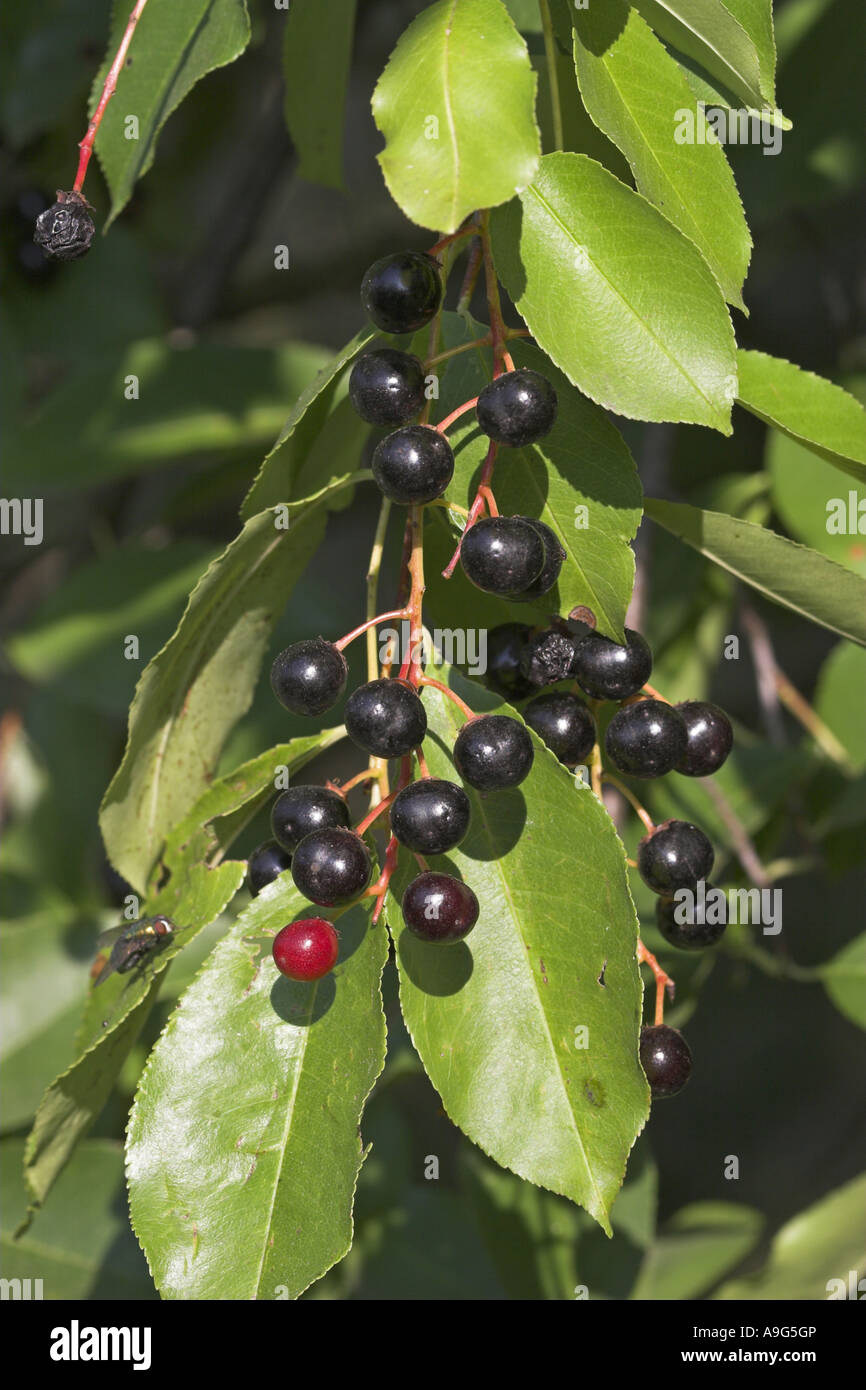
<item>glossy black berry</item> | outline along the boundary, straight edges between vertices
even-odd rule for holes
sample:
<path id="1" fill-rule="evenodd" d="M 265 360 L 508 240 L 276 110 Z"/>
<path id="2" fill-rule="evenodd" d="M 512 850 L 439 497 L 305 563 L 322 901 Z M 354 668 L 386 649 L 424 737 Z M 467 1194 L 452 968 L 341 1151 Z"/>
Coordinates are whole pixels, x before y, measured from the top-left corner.
<path id="1" fill-rule="evenodd" d="M 539 736 L 559 760 L 569 768 L 586 761 L 595 743 L 596 728 L 593 716 L 583 701 L 571 694 L 555 692 L 539 696 L 529 702 L 522 712 L 524 720 Z"/>
<path id="2" fill-rule="evenodd" d="M 496 377 L 482 392 L 477 400 L 476 413 L 481 430 L 489 437 L 499 443 L 515 447 L 531 444 L 547 434 L 555 422 L 557 410 L 557 396 L 551 384 L 543 375 L 528 369 L 520 368 Z"/>
<path id="3" fill-rule="evenodd" d="M 424 706 L 416 691 L 400 679 L 378 679 L 359 687 L 348 699 L 345 711 L 345 724 L 350 737 L 365 751 L 378 757 L 391 758 L 405 755 L 422 742 L 427 730 L 427 718 Z"/>
<path id="4" fill-rule="evenodd" d="M 536 689 L 559 682 L 568 676 L 574 655 L 574 641 L 568 634 L 555 629 L 547 629 L 529 636 L 521 656 L 520 671 L 530 685 Z"/>
<path id="5" fill-rule="evenodd" d="M 288 788 L 276 798 L 271 811 L 271 829 L 276 840 L 288 851 L 294 851 L 303 838 L 314 831 L 325 828 L 348 827 L 350 819 L 348 804 L 342 795 L 330 788 L 316 785 L 296 785 Z"/>
<path id="6" fill-rule="evenodd" d="M 392 501 L 402 504 L 420 504 L 434 500 L 444 492 L 452 478 L 454 469 L 454 456 L 447 439 L 435 429 L 422 425 L 408 425 L 387 435 L 376 447 L 372 456 L 371 467 L 375 480 L 383 494 Z"/>
<path id="7" fill-rule="evenodd" d="M 658 700 L 648 699 L 623 706 L 611 719 L 605 735 L 605 750 L 617 769 L 625 774 L 641 778 L 655 778 L 670 772 L 684 755 L 687 742 L 685 724 L 674 708 Z"/>
<path id="8" fill-rule="evenodd" d="M 532 766 L 534 755 L 531 739 L 525 728 L 512 717 L 501 715 L 487 715 L 464 724 L 456 739 L 453 752 L 455 766 L 463 780 L 478 791 L 492 791 L 516 786 L 526 778 Z"/>
<path id="9" fill-rule="evenodd" d="M 460 551 L 461 564 L 468 579 L 483 591 L 507 598 L 518 598 L 540 577 L 545 560 L 545 549 L 539 534 L 526 518 L 497 516 L 479 520 L 463 534 Z"/>
<path id="10" fill-rule="evenodd" d="M 443 944 L 461 940 L 471 931 L 478 919 L 479 907 L 477 897 L 468 885 L 447 874 L 430 871 L 421 874 L 409 884 L 403 895 L 402 908 L 405 924 L 415 935 L 424 941 Z"/>
<path id="11" fill-rule="evenodd" d="M 638 869 L 644 881 L 654 892 L 671 897 L 680 889 L 695 891 L 699 880 L 706 880 L 711 872 L 714 860 L 713 847 L 707 836 L 694 824 L 679 820 L 668 820 L 660 825 L 640 842 L 637 853 Z"/>
<path id="12" fill-rule="evenodd" d="M 718 906 L 711 900 L 716 890 L 706 883 L 705 896 L 711 899 L 700 906 L 700 901 L 693 898 L 681 903 L 674 898 L 659 897 L 656 904 L 656 923 L 661 934 L 671 946 L 685 950 L 701 950 L 717 944 L 724 933 L 727 923 L 727 899 L 723 895 Z"/>
<path id="13" fill-rule="evenodd" d="M 83 195 L 73 191 L 58 191 L 56 202 L 37 217 L 33 240 L 49 257 L 60 260 L 73 260 L 81 257 L 89 250 L 95 233 L 95 227 Z"/>
<path id="14" fill-rule="evenodd" d="M 273 662 L 270 677 L 271 687 L 279 702 L 292 713 L 311 716 L 321 714 L 332 707 L 344 690 L 348 674 L 346 662 L 341 652 L 331 643 L 318 637 L 301 641 L 283 650 Z"/>
<path id="15" fill-rule="evenodd" d="M 520 596 L 522 600 L 530 601 L 541 597 L 550 591 L 556 583 L 563 563 L 566 557 L 566 553 L 554 531 L 547 524 L 532 518 L 527 519 L 540 536 L 544 545 L 545 559 L 540 575 Z"/>
<path id="16" fill-rule="evenodd" d="M 654 1099 L 672 1097 L 682 1090 L 690 1076 L 692 1064 L 691 1054 L 687 1044 L 680 1032 L 665 1025 L 642 1026 L 640 1034 L 640 1060 Z"/>
<path id="17" fill-rule="evenodd" d="M 727 715 L 715 704 L 702 701 L 685 701 L 674 706 L 685 722 L 688 741 L 686 752 L 675 770 L 687 776 L 702 777 L 715 773 L 725 762 L 733 745 L 733 730 Z"/>
<path id="18" fill-rule="evenodd" d="M 438 263 L 427 254 L 415 251 L 403 251 L 386 256 L 373 263 L 365 273 L 361 288 L 361 300 L 364 310 L 375 325 L 385 333 L 398 334 L 413 332 L 427 324 L 436 312 L 442 299 L 442 284 Z"/>
<path id="19" fill-rule="evenodd" d="M 469 798 L 461 787 L 447 780 L 428 778 L 409 784 L 397 796 L 391 807 L 390 816 L 391 829 L 399 842 L 411 850 L 420 854 L 443 854 L 458 845 L 464 837 L 469 826 L 470 814 Z"/>
<path id="20" fill-rule="evenodd" d="M 292 875 L 295 885 L 305 898 L 320 905 L 334 905 L 351 901 L 363 891 L 369 882 L 372 870 L 370 855 L 362 839 L 349 828 L 331 827 L 314 831 L 301 840 L 294 854 L 292 862 Z"/>
<path id="21" fill-rule="evenodd" d="M 384 348 L 366 352 L 357 359 L 350 374 L 349 385 L 349 397 L 356 412 L 368 423 L 385 426 L 397 426 L 406 424 L 418 414 L 424 403 L 424 371 L 418 357 L 393 349 Z"/>
<path id="22" fill-rule="evenodd" d="M 531 692 L 533 688 L 520 671 L 521 658 L 531 631 L 528 625 L 517 623 L 506 623 L 489 630 L 487 636 L 485 684 L 492 690 L 510 700 L 518 700 Z"/>
<path id="23" fill-rule="evenodd" d="M 572 674 L 586 694 L 595 699 L 619 701 L 625 699 L 641 690 L 651 674 L 653 661 L 650 646 L 638 632 L 625 628 L 626 645 L 622 646 L 595 632 L 587 634 L 576 642 Z"/>
<path id="24" fill-rule="evenodd" d="M 252 896 L 256 897 L 264 887 L 275 879 L 291 865 L 291 854 L 275 841 L 271 840 L 260 845 L 250 854 L 247 864 L 247 883 Z"/>

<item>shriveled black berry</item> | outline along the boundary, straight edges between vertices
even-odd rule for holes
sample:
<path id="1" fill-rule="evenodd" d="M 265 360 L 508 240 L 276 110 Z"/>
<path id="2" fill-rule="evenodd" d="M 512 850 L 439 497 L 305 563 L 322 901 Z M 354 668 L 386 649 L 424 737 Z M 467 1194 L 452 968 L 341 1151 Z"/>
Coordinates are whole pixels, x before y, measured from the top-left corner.
<path id="1" fill-rule="evenodd" d="M 572 694 L 552 692 L 537 697 L 529 702 L 522 711 L 524 720 L 542 739 L 546 745 L 565 766 L 573 767 L 586 761 L 596 741 L 596 726 L 592 715 L 585 703 Z"/>
<path id="2" fill-rule="evenodd" d="M 350 695 L 345 710 L 345 724 L 350 737 L 365 751 L 378 757 L 391 758 L 405 755 L 422 742 L 427 730 L 427 718 L 424 706 L 416 691 L 400 679 L 378 679 L 361 686 Z"/>
<path id="3" fill-rule="evenodd" d="M 670 772 L 685 754 L 687 738 L 684 722 L 673 707 L 655 699 L 645 699 L 622 707 L 611 719 L 605 735 L 605 750 L 618 770 L 628 775 L 641 778 L 655 778 Z"/>
<path id="4" fill-rule="evenodd" d="M 458 845 L 466 834 L 470 819 L 470 804 L 468 796 L 459 785 L 443 779 L 426 778 L 410 784 L 399 793 L 391 806 L 390 817 L 391 830 L 399 842 L 411 850 L 420 854 L 443 854 Z"/>
<path id="5" fill-rule="evenodd" d="M 533 518 L 526 518 L 541 537 L 545 552 L 545 558 L 541 574 L 520 596 L 522 600 L 530 601 L 541 597 L 550 591 L 556 583 L 563 563 L 567 555 L 554 531 L 545 523 Z"/>
<path id="6" fill-rule="evenodd" d="M 714 703 L 703 701 L 687 701 L 676 704 L 676 709 L 685 722 L 688 741 L 685 755 L 677 765 L 675 770 L 687 776 L 702 777 L 715 773 L 725 762 L 733 746 L 733 730 L 727 715 Z"/>
<path id="7" fill-rule="evenodd" d="M 459 732 L 453 750 L 454 763 L 462 779 L 476 790 L 489 791 L 514 787 L 524 780 L 533 765 L 534 753 L 531 740 L 524 726 L 511 717 L 502 715 L 487 715 L 468 722 Z"/>
<path id="8" fill-rule="evenodd" d="M 291 865 L 291 854 L 274 840 L 269 840 L 258 846 L 250 855 L 247 862 L 247 883 L 252 896 L 256 897 L 264 887 L 275 879 Z"/>
<path id="9" fill-rule="evenodd" d="M 428 870 L 411 881 L 403 895 L 402 908 L 405 923 L 412 933 L 426 942 L 446 944 L 463 939 L 476 924 L 479 913 L 479 903 L 472 889 L 460 880 L 443 873 Z"/>
<path id="10" fill-rule="evenodd" d="M 283 650 L 273 662 L 270 679 L 272 689 L 279 702 L 292 713 L 311 716 L 320 714 L 331 708 L 341 695 L 346 685 L 348 671 L 345 659 L 336 646 L 320 637 L 300 641 Z"/>
<path id="11" fill-rule="evenodd" d="M 529 369 L 520 368 L 496 377 L 480 394 L 476 406 L 476 414 L 481 430 L 493 440 L 514 447 L 528 445 L 542 438 L 552 429 L 557 414 L 557 397 L 551 383 L 541 374 Z"/>
<path id="12" fill-rule="evenodd" d="M 294 854 L 292 862 L 292 875 L 294 883 L 303 896 L 314 903 L 328 906 L 349 902 L 360 894 L 367 886 L 372 870 L 370 854 L 362 839 L 349 828 L 331 827 L 313 831 L 301 840 Z"/>
<path id="13" fill-rule="evenodd" d="M 565 679 L 569 673 L 574 653 L 574 642 L 569 635 L 554 628 L 541 631 L 530 636 L 521 655 L 520 671 L 532 687 L 537 689 Z"/>
<path id="14" fill-rule="evenodd" d="M 385 426 L 397 426 L 406 424 L 418 414 L 424 403 L 424 371 L 420 360 L 413 355 L 393 349 L 383 348 L 364 353 L 356 360 L 349 377 L 349 395 L 353 408 L 368 423 Z"/>
<path id="15" fill-rule="evenodd" d="M 656 923 L 661 934 L 671 946 L 684 950 L 701 950 L 717 944 L 725 932 L 727 921 L 727 898 L 722 896 L 718 905 L 712 900 L 715 890 L 707 883 L 704 892 L 711 900 L 702 905 L 693 898 L 679 903 L 675 898 L 659 897 L 656 903 Z"/>
<path id="16" fill-rule="evenodd" d="M 595 699 L 620 701 L 627 698 L 641 690 L 651 674 L 653 661 L 650 646 L 638 632 L 625 628 L 626 645 L 622 646 L 595 632 L 587 634 L 576 642 L 572 674 L 586 694 Z"/>
<path id="17" fill-rule="evenodd" d="M 545 549 L 539 534 L 527 519 L 516 516 L 482 518 L 464 532 L 460 549 L 461 564 L 468 580 L 484 591 L 508 598 L 518 598 L 540 577 L 545 560 Z"/>
<path id="18" fill-rule="evenodd" d="M 33 239 L 49 257 L 60 260 L 73 260 L 81 257 L 89 250 L 95 233 L 95 226 L 88 210 L 89 206 L 82 194 L 74 191 L 58 191 L 56 202 L 37 217 Z"/>
<path id="19" fill-rule="evenodd" d="M 682 1090 L 689 1078 L 692 1066 L 691 1053 L 685 1040 L 679 1031 L 663 1025 L 642 1026 L 640 1034 L 640 1060 L 654 1099 L 672 1097 Z"/>
<path id="20" fill-rule="evenodd" d="M 288 787 L 276 798 L 271 811 L 271 829 L 276 840 L 288 851 L 294 851 L 301 840 L 315 830 L 337 827 L 348 827 L 350 818 L 348 805 L 344 797 L 330 787 L 302 784 Z"/>
<path id="21" fill-rule="evenodd" d="M 361 288 L 361 300 L 364 310 L 375 325 L 385 333 L 398 334 L 413 332 L 427 324 L 436 312 L 442 299 L 442 283 L 438 263 L 428 254 L 415 251 L 402 251 L 382 257 L 371 265 L 363 277 Z"/>
<path id="22" fill-rule="evenodd" d="M 703 831 L 690 822 L 672 819 L 660 824 L 639 843 L 637 854 L 638 869 L 646 884 L 656 893 L 671 896 L 680 889 L 695 891 L 698 881 L 707 879 L 714 863 L 714 851 L 710 841 Z"/>
<path id="23" fill-rule="evenodd" d="M 504 623 L 488 631 L 486 654 L 487 668 L 484 679 L 490 689 L 510 700 L 518 700 L 531 692 L 533 688 L 520 671 L 521 658 L 531 631 L 529 625 L 517 623 Z"/>
<path id="24" fill-rule="evenodd" d="M 434 500 L 444 492 L 452 478 L 454 469 L 454 457 L 450 445 L 444 435 L 431 427 L 420 425 L 408 425 L 389 434 L 377 445 L 372 456 L 371 467 L 375 480 L 385 497 L 400 504 L 420 504 Z"/>

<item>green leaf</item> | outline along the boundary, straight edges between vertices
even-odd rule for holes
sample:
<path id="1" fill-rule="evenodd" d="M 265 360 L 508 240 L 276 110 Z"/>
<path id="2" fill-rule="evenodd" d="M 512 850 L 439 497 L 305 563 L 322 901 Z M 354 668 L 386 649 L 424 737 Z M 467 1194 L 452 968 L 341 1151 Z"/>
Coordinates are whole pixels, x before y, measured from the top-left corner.
<path id="1" fill-rule="evenodd" d="M 148 1061 L 134 1105 L 128 1136 L 127 1164 L 133 1225 L 163 1298 L 243 1299 L 295 1297 L 347 1253 L 352 1237 L 352 1199 L 363 1153 L 358 1127 L 363 1106 L 384 1061 L 385 1030 L 379 983 L 387 952 L 387 932 L 368 923 L 370 900 L 340 918 L 341 958 L 333 974 L 313 986 L 291 982 L 278 974 L 270 950 L 273 934 L 307 907 L 291 883 L 279 879 L 260 894 L 213 953 L 185 995 Z"/>
<path id="2" fill-rule="evenodd" d="M 763 1222 L 761 1214 L 749 1207 L 721 1202 L 702 1202 L 683 1207 L 673 1216 L 648 1252 L 637 1282 L 629 1297 L 634 1300 L 691 1300 L 703 1298 L 715 1284 L 741 1262 L 758 1242 Z"/>
<path id="3" fill-rule="evenodd" d="M 285 117 L 299 158 L 298 175 L 304 179 L 338 189 L 343 187 L 343 133 L 346 93 L 351 64 L 357 0 L 330 0 L 327 23 L 323 23 L 320 0 L 293 0 L 285 22 L 282 59 L 285 88 Z"/>
<path id="4" fill-rule="evenodd" d="M 771 90 L 762 80 L 761 63 L 756 44 L 722 0 L 634 0 L 634 4 L 659 35 L 683 53 L 699 62 L 706 70 L 752 106 L 759 107 L 772 100 Z"/>
<path id="5" fill-rule="evenodd" d="M 306 344 L 291 344 L 279 349 L 252 349 L 205 343 L 178 349 L 160 339 L 135 342 L 110 358 L 90 362 L 68 376 L 21 430 L 8 459 L 12 478 L 29 487 L 79 489 L 97 482 L 127 477 L 205 455 L 209 462 L 231 450 L 266 448 L 283 422 L 288 402 L 298 397 L 327 360 L 326 351 Z M 128 377 L 137 377 L 138 398 L 130 399 L 126 394 Z"/>
<path id="6" fill-rule="evenodd" d="M 760 90 L 766 102 L 775 103 L 776 49 L 773 20 L 773 0 L 724 0 L 724 5 L 746 32 L 758 55 L 760 75 Z"/>
<path id="7" fill-rule="evenodd" d="M 24 1199 L 19 1177 L 23 1140 L 7 1139 L 0 1147 L 3 1221 L 2 1260 L 4 1279 L 42 1280 L 42 1297 L 53 1300 L 139 1301 L 156 1297 L 144 1260 L 129 1226 L 126 1212 L 122 1145 L 106 1140 L 91 1140 L 82 1145 L 58 1184 L 51 1205 L 40 1217 L 35 1230 L 15 1239 L 13 1233 L 24 1217 Z"/>
<path id="8" fill-rule="evenodd" d="M 713 1297 L 727 1300 L 816 1300 L 858 1298 L 857 1275 L 866 1272 L 866 1238 L 862 1217 L 866 1199 L 866 1174 L 842 1186 L 789 1221 L 775 1236 L 767 1263 L 759 1273 L 726 1283 Z M 850 1292 L 849 1278 L 853 1270 L 854 1292 Z"/>
<path id="9" fill-rule="evenodd" d="M 242 864 L 228 863 L 211 870 L 195 864 L 185 874 L 178 874 L 142 909 L 148 916 L 163 912 L 174 921 L 179 930 L 158 955 L 127 975 L 114 974 L 89 994 L 78 1038 L 78 1054 L 75 1061 L 47 1088 L 28 1138 L 25 1155 L 25 1177 L 33 1208 L 40 1206 L 77 1145 L 103 1107 L 124 1062 L 144 1026 L 157 995 L 161 977 L 173 957 L 220 914 L 239 888 L 244 873 Z"/>
<path id="10" fill-rule="evenodd" d="M 268 507 L 309 495 L 329 480 L 351 471 L 361 450 L 368 428 L 352 408 L 347 397 L 348 369 L 356 356 L 376 338 L 376 331 L 366 326 L 343 349 L 327 362 L 298 398 L 275 443 L 266 456 L 241 509 L 241 518 L 245 521 Z"/>
<path id="11" fill-rule="evenodd" d="M 839 643 L 827 657 L 820 671 L 814 702 L 815 711 L 846 749 L 851 772 L 856 774 L 866 769 L 866 722 L 863 717 L 863 711 L 866 706 L 866 653 L 860 648 L 847 643 Z"/>
<path id="12" fill-rule="evenodd" d="M 451 232 L 474 210 L 502 204 L 531 182 L 541 150 L 534 112 L 536 81 L 525 44 L 500 0 L 439 0 L 422 11 L 403 33 L 373 93 L 372 106 L 375 123 L 387 142 L 378 158 L 390 193 L 405 214 L 423 227 Z"/>
<path id="13" fill-rule="evenodd" d="M 544 373 L 558 394 L 558 414 L 553 430 L 533 447 L 500 450 L 493 485 L 501 511 L 540 518 L 555 531 L 567 555 L 555 589 L 538 601 L 537 608 L 548 614 L 555 608 L 566 615 L 579 604 L 593 610 L 600 632 L 622 642 L 622 628 L 633 585 L 634 563 L 630 542 L 640 522 L 642 494 L 634 462 L 622 437 L 600 409 L 581 395 L 534 345 L 517 340 L 512 346 L 515 365 Z M 455 473 L 445 498 L 467 508 L 474 496 L 479 472 L 489 441 L 479 431 L 473 413 L 468 413 L 448 431 L 455 454 Z M 441 419 L 460 403 L 477 395 L 492 376 L 492 362 L 487 349 L 459 354 L 447 365 L 437 412 Z M 449 315 L 446 336 L 450 346 L 470 339 L 471 330 Z M 485 331 L 477 324 L 476 338 Z"/>
<path id="14" fill-rule="evenodd" d="M 608 1233 L 611 1207 L 621 1185 L 628 1154 L 647 1114 L 647 1086 L 636 1055 L 642 996 L 635 955 L 636 921 L 626 881 L 624 851 L 608 816 L 587 786 L 580 787 L 536 738 L 533 771 L 520 788 L 482 798 L 470 790 L 472 825 L 462 845 L 433 864 L 457 873 L 477 893 L 481 917 L 468 941 L 442 949 L 421 942 L 405 929 L 396 899 L 390 902 L 390 920 L 396 937 L 403 1013 L 411 1037 L 451 1119 L 496 1162 L 524 1178 L 583 1205 Z M 453 703 L 432 688 L 425 697 L 429 723 L 428 760 L 433 776 L 455 777 L 448 753 L 464 720 Z M 452 684 L 475 704 L 488 710 L 491 698 L 454 675 Z"/>
<path id="15" fill-rule="evenodd" d="M 184 862 L 207 861 L 211 866 L 222 858 L 235 837 L 274 793 L 275 769 L 285 767 L 292 773 L 298 771 L 309 761 L 345 735 L 344 728 L 338 727 L 277 745 L 213 782 L 198 799 L 187 814 L 167 835 L 164 856 L 165 866 L 173 872 Z"/>
<path id="16" fill-rule="evenodd" d="M 132 38 L 128 60 L 119 77 L 116 92 L 107 107 L 94 145 L 111 193 L 111 209 L 105 225 L 107 229 L 131 197 L 135 184 L 152 165 L 159 132 L 167 119 L 202 76 L 237 59 L 249 43 L 250 27 L 245 0 L 158 0 L 149 0 Z M 101 94 L 105 77 L 127 26 L 130 9 L 128 0 L 116 0 L 106 62 L 95 80 L 90 103 L 91 114 Z M 136 135 L 129 135 L 128 117 L 137 118 Z"/>
<path id="17" fill-rule="evenodd" d="M 771 482 L 773 508 L 793 537 L 854 572 L 866 577 L 866 479 L 855 485 L 850 477 L 842 477 L 836 467 L 778 430 L 767 430 L 766 463 Z"/>
<path id="18" fill-rule="evenodd" d="M 141 663 L 124 659 L 124 639 L 132 633 L 138 638 L 142 661 L 166 643 L 182 612 L 186 598 L 215 552 L 196 541 L 180 541 L 160 550 L 137 545 L 123 546 L 107 551 L 69 575 L 61 588 L 54 590 L 38 608 L 25 631 L 12 635 L 6 648 L 17 670 L 36 683 L 57 682 L 64 698 L 123 717 L 131 700 Z"/>
<path id="19" fill-rule="evenodd" d="M 738 404 L 861 482 L 866 482 L 866 412 L 857 400 L 842 388 L 787 361 L 760 352 L 740 350 L 738 354 L 739 375 Z"/>
<path id="20" fill-rule="evenodd" d="M 281 529 L 281 515 L 267 510 L 253 517 L 197 584 L 176 633 L 143 672 L 130 712 L 128 740 L 124 758 L 104 798 L 99 820 L 108 853 L 116 869 L 136 888 L 143 891 L 168 831 L 187 813 L 213 775 L 225 737 L 248 708 L 272 625 L 324 532 L 327 500 L 339 483 L 302 502 L 288 504 L 289 529 Z"/>
<path id="21" fill-rule="evenodd" d="M 719 287 L 698 250 L 656 208 L 593 161 L 581 155 L 559 153 L 543 156 L 535 182 L 515 201 L 492 215 L 495 267 L 537 342 L 571 381 L 594 400 L 622 415 L 645 420 L 674 420 L 705 424 L 730 434 L 730 408 L 736 392 L 736 362 L 732 325 Z"/>
<path id="22" fill-rule="evenodd" d="M 717 564 L 756 589 L 767 598 L 855 642 L 866 646 L 866 582 L 818 553 L 752 523 L 715 512 L 652 498 L 645 498 L 645 514 Z"/>
<path id="23" fill-rule="evenodd" d="M 583 100 L 592 119 L 628 158 L 638 189 L 701 250 L 729 302 L 744 310 L 741 293 L 752 245 L 733 175 L 721 145 L 705 142 L 679 143 L 678 131 L 684 110 L 697 123 L 706 124 L 702 111 L 695 109 L 689 85 L 677 65 L 638 13 L 619 0 L 602 7 L 594 6 L 573 14 L 575 66 Z"/>
<path id="24" fill-rule="evenodd" d="M 816 973 L 822 981 L 831 1000 L 844 1016 L 861 1028 L 866 1029 L 866 933 L 851 941 L 829 961 L 818 967 Z"/>

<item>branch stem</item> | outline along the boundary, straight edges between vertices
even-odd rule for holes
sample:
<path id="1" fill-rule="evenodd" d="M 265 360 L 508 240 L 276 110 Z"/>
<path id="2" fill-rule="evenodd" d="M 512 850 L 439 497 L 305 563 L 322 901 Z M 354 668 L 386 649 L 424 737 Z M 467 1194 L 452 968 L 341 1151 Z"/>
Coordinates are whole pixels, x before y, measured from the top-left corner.
<path id="1" fill-rule="evenodd" d="M 123 66 L 136 26 L 148 0 L 136 0 L 119 47 L 106 78 L 101 95 L 84 137 L 79 143 L 80 156 L 73 191 L 80 193 L 84 183 L 96 136 L 109 101 L 114 94 L 120 72 Z"/>

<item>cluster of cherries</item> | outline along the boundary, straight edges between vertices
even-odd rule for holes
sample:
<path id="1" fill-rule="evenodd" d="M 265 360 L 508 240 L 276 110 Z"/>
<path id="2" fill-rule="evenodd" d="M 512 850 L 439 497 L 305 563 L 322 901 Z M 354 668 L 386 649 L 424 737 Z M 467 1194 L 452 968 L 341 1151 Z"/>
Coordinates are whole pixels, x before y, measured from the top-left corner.
<path id="1" fill-rule="evenodd" d="M 379 894 L 378 915 L 396 858 L 389 849 L 383 874 L 371 889 L 372 859 L 363 834 L 387 803 L 392 843 L 412 851 L 422 869 L 402 894 L 402 912 L 408 929 L 427 943 L 462 941 L 478 920 L 479 904 L 470 887 L 452 875 L 428 869 L 422 856 L 446 854 L 460 844 L 470 825 L 470 801 L 460 784 L 428 775 L 421 751 L 428 721 L 418 686 L 430 682 L 404 665 L 399 675 L 370 680 L 350 694 L 345 707 L 346 732 L 372 759 L 402 760 L 400 788 L 353 829 L 345 796 L 336 786 L 294 786 L 278 795 L 270 813 L 273 838 L 251 854 L 247 878 L 253 895 L 288 868 L 300 893 L 315 905 L 346 906 L 368 891 Z M 489 633 L 487 682 L 511 703 L 529 698 L 521 715 L 563 764 L 574 769 L 597 748 L 597 704 L 611 700 L 619 705 L 605 731 L 604 746 L 609 762 L 627 777 L 656 778 L 675 770 L 690 777 L 708 776 L 721 766 L 733 745 L 731 725 L 723 712 L 710 702 L 688 701 L 675 706 L 646 691 L 653 656 L 644 638 L 627 628 L 622 646 L 591 630 L 579 636 L 560 618 L 544 629 L 506 622 Z M 415 508 L 440 499 L 453 477 L 454 457 L 443 427 L 415 422 L 425 405 L 425 366 L 411 353 L 382 346 L 360 355 L 349 376 L 349 399 L 365 422 L 391 430 L 375 447 L 371 471 L 385 498 Z M 530 517 L 499 515 L 489 496 L 487 517 L 474 507 L 460 541 L 459 559 L 467 578 L 479 589 L 515 602 L 540 598 L 555 585 L 566 554 L 550 527 Z M 704 833 L 690 822 L 671 820 L 650 829 L 638 848 L 637 868 L 658 897 L 657 922 L 667 942 L 684 950 L 711 946 L 725 928 L 690 919 L 680 924 L 674 896 L 681 889 L 695 890 L 713 868 L 713 848 Z M 442 300 L 440 268 L 433 256 L 405 251 L 376 262 L 364 277 L 361 303 L 377 328 L 392 334 L 412 333 L 431 320 Z M 506 715 L 469 716 L 456 738 L 452 758 L 463 783 L 484 794 L 518 786 L 531 770 L 534 749 L 523 722 Z M 549 381 L 537 372 L 512 368 L 496 376 L 474 402 L 477 424 L 495 446 L 526 446 L 544 437 L 555 423 L 558 399 Z M 291 713 L 316 717 L 331 708 L 343 694 L 349 673 L 342 649 L 363 628 L 334 644 L 320 636 L 295 643 L 277 655 L 271 670 L 271 689 Z M 274 939 L 274 957 L 279 970 L 295 980 L 318 980 L 336 964 L 338 936 L 326 918 L 314 917 L 286 925 Z M 659 1022 L 641 1031 L 640 1056 L 654 1096 L 674 1095 L 687 1081 L 692 1058 L 681 1034 Z M 422 776 L 410 782 L 412 758 L 417 757 Z"/>

